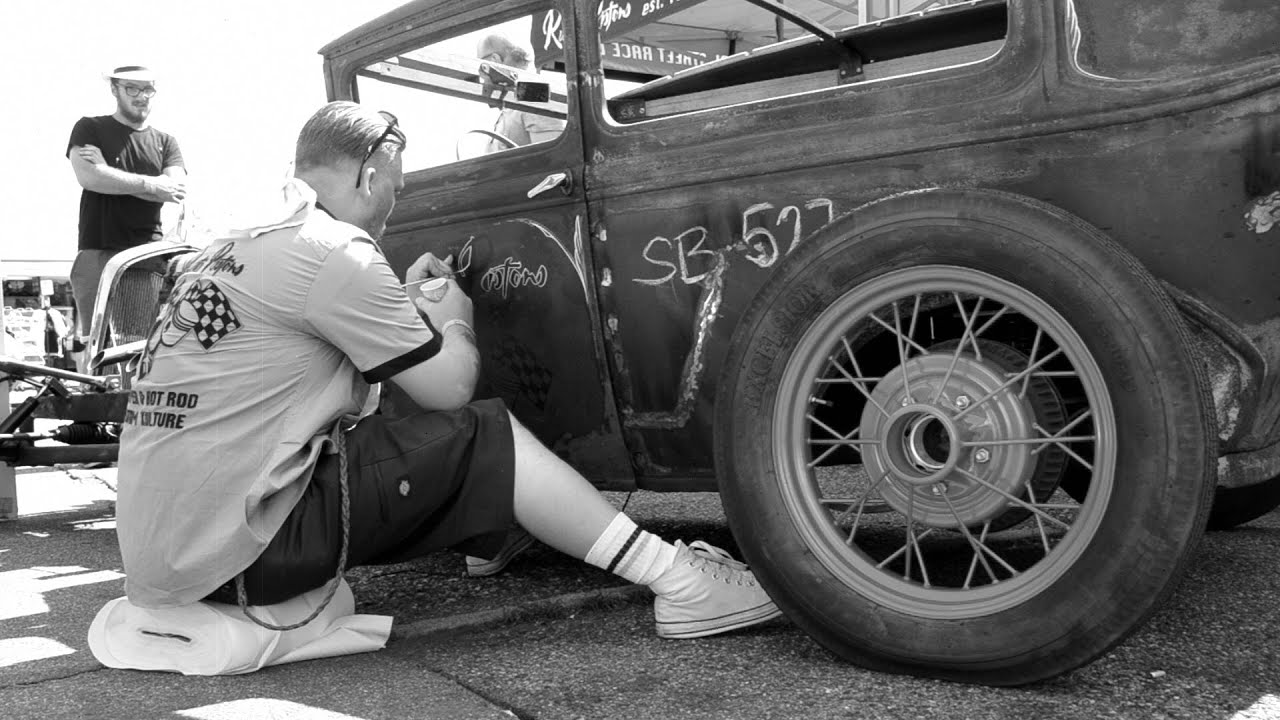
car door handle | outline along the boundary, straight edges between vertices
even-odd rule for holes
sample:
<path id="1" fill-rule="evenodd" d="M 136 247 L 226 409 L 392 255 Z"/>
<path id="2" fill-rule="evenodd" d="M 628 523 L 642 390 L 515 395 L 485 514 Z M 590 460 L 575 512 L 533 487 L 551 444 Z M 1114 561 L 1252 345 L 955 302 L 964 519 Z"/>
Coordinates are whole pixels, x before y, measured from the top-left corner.
<path id="1" fill-rule="evenodd" d="M 572 188 L 572 180 L 571 175 L 567 172 L 557 172 L 549 175 L 533 188 L 528 191 L 527 197 L 531 199 L 555 187 L 560 187 L 566 195 L 570 193 Z"/>

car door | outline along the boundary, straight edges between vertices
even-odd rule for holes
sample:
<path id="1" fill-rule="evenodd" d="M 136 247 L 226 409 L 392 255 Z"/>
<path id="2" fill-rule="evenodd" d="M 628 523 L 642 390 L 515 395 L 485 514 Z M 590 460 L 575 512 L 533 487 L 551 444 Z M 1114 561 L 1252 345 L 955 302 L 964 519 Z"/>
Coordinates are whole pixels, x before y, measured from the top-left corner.
<path id="1" fill-rule="evenodd" d="M 820 0 L 792 0 L 768 10 L 749 0 L 701 0 L 697 2 L 618 3 L 621 13 L 595 15 L 588 4 L 578 17 L 585 74 L 582 105 L 588 158 L 588 202 L 595 234 L 606 236 L 595 260 L 614 280 L 600 292 L 616 369 L 615 393 L 629 443 L 636 449 L 642 487 L 715 489 L 713 450 L 718 378 L 736 322 L 770 274 L 811 235 L 840 215 L 878 197 L 939 182 L 973 184 L 981 156 L 955 157 L 933 152 L 967 131 L 964 119 L 980 116 L 994 125 L 1018 121 L 1014 99 L 1039 66 L 1039 48 L 1025 28 L 1038 21 L 1026 7 L 993 0 L 958 3 L 911 2 L 900 9 L 931 11 L 869 24 L 850 2 L 840 12 Z M 843 27 L 844 51 L 832 36 L 820 43 L 815 33 Z M 799 26 L 817 17 L 828 30 Z"/>
<path id="2" fill-rule="evenodd" d="M 587 236 L 581 133 L 575 100 L 564 78 L 576 70 L 572 60 L 540 70 L 533 68 L 532 27 L 543 22 L 554 4 L 549 1 L 494 4 L 470 1 L 419 4 L 410 19 L 401 10 L 326 47 L 331 97 L 356 100 L 396 114 L 409 140 L 403 155 L 406 184 L 380 246 L 399 275 L 424 252 L 452 258 L 459 284 L 472 295 L 483 370 L 476 397 L 502 397 L 515 416 L 550 447 L 603 487 L 630 487 L 630 467 L 610 395 Z M 383 406 L 395 412 L 407 399 L 392 388 Z M 538 96 L 539 82 L 549 86 L 545 99 Z"/>

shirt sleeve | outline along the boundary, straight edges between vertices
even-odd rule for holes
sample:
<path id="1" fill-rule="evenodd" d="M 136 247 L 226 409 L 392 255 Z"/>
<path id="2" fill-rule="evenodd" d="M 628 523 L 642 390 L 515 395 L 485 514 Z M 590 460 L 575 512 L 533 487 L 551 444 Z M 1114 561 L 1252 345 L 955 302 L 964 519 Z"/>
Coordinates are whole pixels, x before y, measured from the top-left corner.
<path id="1" fill-rule="evenodd" d="M 74 147 L 88 145 L 98 145 L 97 129 L 91 118 L 87 117 L 81 117 L 73 127 L 64 155 L 69 158 L 70 151 Z"/>
<path id="2" fill-rule="evenodd" d="M 556 139 L 561 133 L 565 125 L 565 120 L 524 112 L 523 117 L 524 130 L 531 144 L 546 142 Z"/>
<path id="3" fill-rule="evenodd" d="M 349 357 L 369 384 L 381 382 L 436 355 L 441 347 L 441 336 L 416 310 L 388 264 L 369 240 L 357 238 L 335 248 L 323 262 L 309 292 L 304 311 L 306 319 L 319 334 Z"/>
<path id="4" fill-rule="evenodd" d="M 494 130 L 519 146 L 529 145 L 531 141 L 526 131 L 523 118 L 524 112 L 508 109 L 504 109 L 500 111 Z M 490 152 L 498 152 L 512 149 L 505 144 L 495 140 L 490 143 Z"/>
<path id="5" fill-rule="evenodd" d="M 179 167 L 185 169 L 184 159 L 177 139 L 170 135 L 166 137 L 164 149 L 164 156 L 161 169 L 162 170 L 172 167 Z"/>

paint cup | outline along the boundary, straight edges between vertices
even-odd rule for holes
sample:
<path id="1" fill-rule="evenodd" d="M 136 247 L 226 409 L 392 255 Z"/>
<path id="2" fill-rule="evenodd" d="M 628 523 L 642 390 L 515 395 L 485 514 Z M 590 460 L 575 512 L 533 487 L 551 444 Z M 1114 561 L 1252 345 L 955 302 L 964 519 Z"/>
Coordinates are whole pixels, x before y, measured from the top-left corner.
<path id="1" fill-rule="evenodd" d="M 416 293 L 425 299 L 431 302 L 437 302 L 442 299 L 448 290 L 449 279 L 444 277 L 438 277 L 412 283 L 406 284 L 406 291 L 412 299 Z"/>

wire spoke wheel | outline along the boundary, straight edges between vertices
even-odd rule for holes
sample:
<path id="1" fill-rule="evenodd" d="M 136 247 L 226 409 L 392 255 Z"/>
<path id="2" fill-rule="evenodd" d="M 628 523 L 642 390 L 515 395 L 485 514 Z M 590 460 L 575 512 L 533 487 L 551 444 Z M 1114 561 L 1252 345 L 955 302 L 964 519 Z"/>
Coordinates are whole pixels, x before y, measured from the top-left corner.
<path id="1" fill-rule="evenodd" d="M 736 325 L 717 390 L 715 436 L 718 480 L 727 518 L 744 556 L 771 597 L 795 624 L 841 657 L 871 668 L 1006 686 L 1048 678 L 1088 663 L 1127 637 L 1171 594 L 1193 556 L 1213 498 L 1216 428 L 1203 367 L 1195 361 L 1183 321 L 1159 284 L 1133 256 L 1095 228 L 1048 204 L 1012 194 L 977 190 L 931 190 L 897 195 L 861 208 L 802 242 L 770 275 Z"/>
<path id="2" fill-rule="evenodd" d="M 1115 421 L 1101 371 L 1077 334 L 1057 312 L 1025 289 L 987 274 L 955 266 L 922 266 L 892 273 L 850 292 L 819 315 L 801 339 L 781 379 L 774 415 L 775 456 L 789 460 L 781 469 L 783 497 L 793 517 L 804 519 L 800 532 L 833 576 L 891 606 L 928 617 L 963 618 L 1009 608 L 1044 590 L 1074 563 L 1096 530 L 1114 481 Z M 1079 501 L 1040 480 L 1039 460 L 1054 451 L 1088 475 L 1088 496 Z M 1038 409 L 1030 396 L 1034 382 L 1069 386 L 1084 408 L 1070 426 Z M 994 338 L 1028 338 L 1025 354 Z M 1021 510 L 1013 527 L 996 525 L 1010 510 Z M 1011 367 L 1010 356 L 1021 359 L 1021 366 Z"/>

